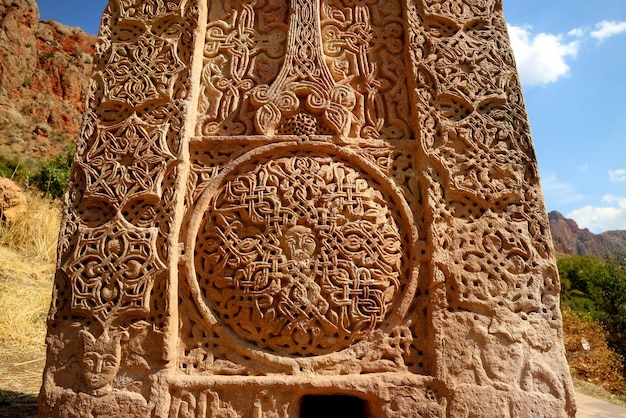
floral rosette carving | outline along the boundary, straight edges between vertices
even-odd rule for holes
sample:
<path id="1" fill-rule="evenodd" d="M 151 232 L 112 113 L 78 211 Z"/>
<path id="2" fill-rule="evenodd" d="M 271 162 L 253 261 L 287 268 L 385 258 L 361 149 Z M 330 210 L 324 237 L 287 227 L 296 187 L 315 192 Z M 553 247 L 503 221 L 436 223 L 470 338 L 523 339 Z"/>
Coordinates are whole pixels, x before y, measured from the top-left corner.
<path id="1" fill-rule="evenodd" d="M 260 161 L 228 177 L 214 194 L 200 224 L 195 246 L 194 265 L 202 302 L 239 337 L 262 348 L 284 354 L 308 356 L 326 354 L 348 347 L 382 324 L 401 286 L 403 252 L 401 233 L 388 204 L 390 200 L 373 180 L 347 163 L 330 157 L 312 153 L 280 157 L 271 161 Z"/>

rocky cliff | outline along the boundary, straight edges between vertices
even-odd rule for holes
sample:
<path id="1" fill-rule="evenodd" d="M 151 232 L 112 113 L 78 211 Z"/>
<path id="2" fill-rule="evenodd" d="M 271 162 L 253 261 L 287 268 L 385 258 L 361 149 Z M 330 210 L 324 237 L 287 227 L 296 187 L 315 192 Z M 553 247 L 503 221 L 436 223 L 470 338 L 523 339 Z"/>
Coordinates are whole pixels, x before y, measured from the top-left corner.
<path id="1" fill-rule="evenodd" d="M 84 95 L 87 90 L 92 67 L 96 37 L 76 28 L 66 26 L 53 21 L 40 22 L 36 0 L 0 0 L 0 157 L 22 161 L 56 153 L 62 150 L 78 136 L 85 103 Z"/>
<path id="2" fill-rule="evenodd" d="M 607 231 L 600 234 L 595 234 L 586 229 L 580 229 L 574 220 L 568 219 L 556 211 L 549 212 L 549 218 L 552 236 L 556 251 L 564 254 L 581 255 L 589 255 L 604 258 L 608 257 L 614 260 L 622 260 L 626 255 L 626 231 Z"/>

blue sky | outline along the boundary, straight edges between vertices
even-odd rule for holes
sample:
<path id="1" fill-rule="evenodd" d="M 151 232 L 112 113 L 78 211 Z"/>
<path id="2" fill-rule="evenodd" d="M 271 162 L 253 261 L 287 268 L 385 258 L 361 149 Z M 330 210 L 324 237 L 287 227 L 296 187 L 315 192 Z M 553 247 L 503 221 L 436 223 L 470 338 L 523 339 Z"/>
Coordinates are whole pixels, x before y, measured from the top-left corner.
<path id="1" fill-rule="evenodd" d="M 521 78 L 540 168 L 541 177 L 548 210 L 557 210 L 576 221 L 580 227 L 588 228 L 594 232 L 626 228 L 626 75 L 626 0 L 504 0 L 504 9 Z M 105 0 L 38 0 L 42 20 L 54 19 L 67 25 L 78 26 L 91 33 L 97 33 L 100 16 L 106 4 Z"/>

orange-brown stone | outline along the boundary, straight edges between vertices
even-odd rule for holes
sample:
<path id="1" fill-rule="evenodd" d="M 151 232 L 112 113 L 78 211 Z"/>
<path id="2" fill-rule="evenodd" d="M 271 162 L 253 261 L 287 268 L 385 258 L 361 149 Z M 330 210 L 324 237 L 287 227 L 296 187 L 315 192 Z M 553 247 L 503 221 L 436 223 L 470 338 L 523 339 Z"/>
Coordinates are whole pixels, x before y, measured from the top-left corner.
<path id="1" fill-rule="evenodd" d="M 111 0 L 105 12 L 90 95 L 66 207 L 48 335 L 48 357 L 40 405 L 41 416 L 306 418 L 319 415 L 350 417 L 574 417 L 575 409 L 572 386 L 563 350 L 558 278 L 532 143 L 500 1 L 309 0 L 237 2 Z"/>

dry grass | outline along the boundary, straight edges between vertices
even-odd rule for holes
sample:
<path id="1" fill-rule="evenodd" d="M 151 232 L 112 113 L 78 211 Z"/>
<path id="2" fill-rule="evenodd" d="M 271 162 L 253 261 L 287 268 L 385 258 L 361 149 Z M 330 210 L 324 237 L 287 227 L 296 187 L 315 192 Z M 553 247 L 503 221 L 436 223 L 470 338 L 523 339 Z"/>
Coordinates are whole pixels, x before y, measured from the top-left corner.
<path id="1" fill-rule="evenodd" d="M 45 360 L 45 320 L 50 302 L 56 245 L 60 219 L 60 210 L 58 204 L 29 193 L 27 197 L 27 209 L 13 224 L 0 224 L 0 390 L 4 393 L 36 394 L 41 383 L 41 373 Z"/>
<path id="2" fill-rule="evenodd" d="M 26 209 L 13 223 L 0 223 L 0 245 L 17 250 L 21 253 L 45 262 L 54 262 L 56 255 L 56 250 L 61 214 L 60 204 L 32 193 L 26 193 Z"/>
<path id="3" fill-rule="evenodd" d="M 9 269 L 5 265 L 0 272 L 0 390 L 29 394 L 36 394 L 41 384 L 41 374 L 45 360 L 45 319 L 50 300 L 52 284 L 52 266 L 48 267 L 49 272 L 38 277 L 22 277 L 15 274 L 15 270 Z M 0 257 L 6 256 L 7 252 L 5 248 L 0 247 Z M 24 261 L 16 260 L 17 265 L 23 266 Z M 32 266 L 42 271 L 41 267 Z"/>
<path id="4" fill-rule="evenodd" d="M 608 347 L 607 340 L 607 333 L 598 322 L 592 320 L 589 315 L 582 315 L 565 308 L 563 312 L 563 319 L 564 341 L 567 358 L 572 374 L 582 380 L 603 386 L 605 390 L 622 395 L 626 394 L 626 384 L 623 374 L 622 357 Z"/>
<path id="5" fill-rule="evenodd" d="M 36 417 L 36 396 L 41 385 L 42 373 L 45 362 L 45 318 L 51 295 L 53 264 L 49 262 L 42 262 L 20 254 L 9 248 L 0 246 L 0 306 L 0 417 Z"/>

